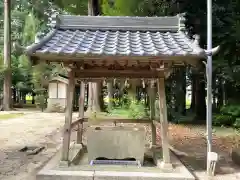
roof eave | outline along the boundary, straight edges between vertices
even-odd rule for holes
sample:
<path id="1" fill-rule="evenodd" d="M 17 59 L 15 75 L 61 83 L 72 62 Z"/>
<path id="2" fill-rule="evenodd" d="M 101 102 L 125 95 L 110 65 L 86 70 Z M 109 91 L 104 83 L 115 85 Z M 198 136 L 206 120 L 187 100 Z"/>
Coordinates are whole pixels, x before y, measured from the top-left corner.
<path id="1" fill-rule="evenodd" d="M 212 50 L 204 50 L 207 57 L 208 56 L 212 56 L 217 54 L 220 50 L 220 45 L 216 47 L 211 49 Z"/>
<path id="2" fill-rule="evenodd" d="M 24 51 L 25 54 L 30 55 L 31 55 L 40 47 L 46 42 L 52 38 L 57 31 L 57 29 L 54 29 L 51 31 L 45 36 L 37 43 L 33 43 L 33 44 L 27 47 L 26 48 Z"/>

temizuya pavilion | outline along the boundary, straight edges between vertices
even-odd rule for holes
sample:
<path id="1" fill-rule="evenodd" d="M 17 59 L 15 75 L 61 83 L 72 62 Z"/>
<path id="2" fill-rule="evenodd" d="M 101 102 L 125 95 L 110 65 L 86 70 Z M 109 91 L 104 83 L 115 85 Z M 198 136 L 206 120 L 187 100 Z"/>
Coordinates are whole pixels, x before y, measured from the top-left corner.
<path id="1" fill-rule="evenodd" d="M 167 136 L 168 126 L 164 79 L 169 76 L 173 67 L 178 66 L 183 66 L 186 64 L 196 65 L 202 61 L 209 54 L 214 54 L 217 49 L 208 52 L 200 47 L 198 43 L 198 39 L 192 40 L 186 35 L 184 25 L 184 18 L 180 15 L 169 17 L 129 17 L 85 16 L 58 15 L 53 23 L 53 30 L 41 40 L 37 43 L 29 47 L 26 52 L 32 62 L 37 63 L 42 61 L 47 62 L 59 62 L 67 68 L 69 75 L 69 80 L 67 94 L 67 100 L 62 152 L 61 157 L 61 163 L 68 166 L 70 161 L 69 154 L 71 129 L 74 125 L 82 125 L 83 119 L 83 102 L 82 105 L 82 110 L 80 114 L 81 119 L 72 123 L 72 116 L 74 88 L 75 78 L 83 81 L 82 85 L 87 81 L 96 81 L 100 79 L 116 78 L 129 79 L 144 79 L 148 82 L 156 81 L 159 95 L 160 119 L 162 146 L 162 166 L 168 166 L 171 162 Z M 77 143 L 82 143 L 82 139 L 81 126 L 79 128 Z M 157 129 L 152 127 L 153 132 Z M 82 103 L 84 97 L 82 92 Z M 153 136 L 157 136 L 152 132 Z"/>

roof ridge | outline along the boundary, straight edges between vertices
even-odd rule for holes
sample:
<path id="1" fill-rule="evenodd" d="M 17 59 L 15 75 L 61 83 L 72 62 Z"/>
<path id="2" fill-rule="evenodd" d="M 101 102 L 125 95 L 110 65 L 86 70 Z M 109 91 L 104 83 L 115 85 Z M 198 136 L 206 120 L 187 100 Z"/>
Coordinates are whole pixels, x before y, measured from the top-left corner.
<path id="1" fill-rule="evenodd" d="M 66 29 L 99 30 L 112 30 L 137 31 L 135 30 L 142 31 L 177 31 L 185 29 L 185 13 L 181 13 L 183 14 L 178 14 L 174 16 L 156 16 L 152 17 L 132 16 L 93 16 L 71 15 L 62 15 L 56 14 L 52 17 L 52 21 L 51 26 L 60 29 Z"/>

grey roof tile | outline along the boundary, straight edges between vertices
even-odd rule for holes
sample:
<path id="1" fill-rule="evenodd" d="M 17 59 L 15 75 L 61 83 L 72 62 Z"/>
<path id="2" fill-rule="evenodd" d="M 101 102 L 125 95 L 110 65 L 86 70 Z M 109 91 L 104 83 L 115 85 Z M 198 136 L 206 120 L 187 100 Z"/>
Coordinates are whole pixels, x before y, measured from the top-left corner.
<path id="1" fill-rule="evenodd" d="M 107 55 L 112 56 L 116 55 L 131 56 L 185 56 L 191 55 L 196 56 L 202 56 L 206 53 L 196 43 L 189 39 L 183 31 L 181 31 L 181 22 L 179 16 L 169 17 L 145 17 L 147 18 L 139 17 L 99 17 L 77 16 L 61 16 L 60 23 L 56 23 L 55 30 L 48 35 L 40 42 L 28 48 L 27 53 L 43 53 L 75 55 Z M 93 20 L 90 22 L 87 20 Z M 120 22 L 114 22 L 118 20 Z"/>
<path id="2" fill-rule="evenodd" d="M 128 31 L 103 31 L 95 30 L 97 31 L 81 30 L 64 30 L 58 29 L 55 33 L 51 39 L 35 50 L 36 53 L 50 53 L 75 54 L 88 54 L 97 55 L 101 54 L 110 55 L 128 55 L 139 56 L 143 55 L 147 56 L 158 55 L 197 55 L 201 53 L 202 49 L 194 44 L 191 40 L 186 37 L 184 33 L 180 31 L 176 32 L 142 32 L 136 31 L 132 32 Z"/>

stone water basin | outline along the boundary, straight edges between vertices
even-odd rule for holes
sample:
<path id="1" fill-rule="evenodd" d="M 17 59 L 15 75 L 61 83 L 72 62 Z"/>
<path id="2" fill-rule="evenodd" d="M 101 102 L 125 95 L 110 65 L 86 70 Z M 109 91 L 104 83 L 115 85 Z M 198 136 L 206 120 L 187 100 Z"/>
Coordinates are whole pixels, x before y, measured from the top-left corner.
<path id="1" fill-rule="evenodd" d="M 136 160 L 143 164 L 144 157 L 145 143 L 145 136 L 146 132 L 144 127 L 134 127 L 114 126 L 90 126 L 87 130 L 87 141 L 88 157 L 88 161 L 95 160 L 98 158 L 103 158 L 119 160 L 132 158 Z"/>

